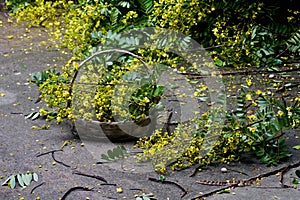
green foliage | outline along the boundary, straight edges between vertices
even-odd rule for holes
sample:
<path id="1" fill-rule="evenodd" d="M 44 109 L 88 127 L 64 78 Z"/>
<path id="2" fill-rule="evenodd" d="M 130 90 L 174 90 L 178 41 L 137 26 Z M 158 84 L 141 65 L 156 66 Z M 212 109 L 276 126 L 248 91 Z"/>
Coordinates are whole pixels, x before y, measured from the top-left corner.
<path id="1" fill-rule="evenodd" d="M 147 14 L 151 14 L 153 10 L 153 5 L 154 1 L 152 0 L 138 0 L 139 3 L 144 13 L 145 12 Z"/>
<path id="2" fill-rule="evenodd" d="M 236 68 L 255 67 L 270 66 L 274 64 L 283 63 L 291 59 L 295 56 L 299 57 L 299 52 L 295 54 L 291 51 L 286 51 L 286 41 L 300 28 L 299 23 L 299 10 L 294 6 L 299 5 L 296 1 L 292 1 L 288 4 L 277 2 L 275 3 L 267 1 L 221 1 L 213 0 L 208 2 L 206 1 L 189 0 L 179 1 L 166 0 L 155 2 L 151 17 L 152 23 L 158 26 L 179 31 L 190 35 L 205 47 L 208 47 L 219 66 L 232 66 Z"/>
<path id="3" fill-rule="evenodd" d="M 30 113 L 26 115 L 25 114 L 25 119 L 30 119 L 34 120 L 40 117 L 40 113 L 38 112 L 32 112 Z"/>
<path id="4" fill-rule="evenodd" d="M 101 158 L 108 161 L 113 161 L 127 157 L 129 154 L 125 147 L 122 145 L 123 146 L 118 146 L 112 149 L 113 150 L 109 150 L 108 149 L 107 154 L 103 154 L 102 153 Z"/>
<path id="5" fill-rule="evenodd" d="M 153 194 L 144 194 L 144 193 L 141 195 L 137 195 L 135 196 L 135 200 L 156 200 L 156 199 Z"/>
<path id="6" fill-rule="evenodd" d="M 229 193 L 231 192 L 227 189 L 223 189 L 225 190 L 218 191 L 217 194 L 220 194 Z"/>
<path id="7" fill-rule="evenodd" d="M 58 72 L 56 72 L 56 70 L 49 69 L 49 70 L 42 71 L 35 73 L 31 74 L 30 80 L 29 81 L 30 83 L 34 83 L 38 86 L 39 86 L 43 83 L 48 79 L 51 79 L 52 74 L 53 75 L 58 76 L 61 74 Z"/>
<path id="8" fill-rule="evenodd" d="M 282 100 L 282 102 L 278 102 L 275 98 L 269 98 L 259 95 L 256 100 L 253 100 L 250 93 L 246 94 L 242 92 L 240 97 L 238 97 L 238 103 L 237 112 L 229 115 L 229 119 L 236 119 L 232 122 L 236 125 L 240 126 L 239 131 L 240 129 L 247 138 L 243 148 L 250 150 L 251 148 L 261 160 L 263 163 L 267 163 L 269 165 L 276 165 L 283 159 L 291 155 L 287 150 L 283 136 L 283 131 L 293 126 L 296 121 L 293 119 L 297 114 L 294 109 L 297 109 L 298 105 L 290 107 L 287 106 L 285 100 Z M 247 115 L 246 109 L 248 108 L 247 101 L 252 101 L 252 104 L 257 108 L 252 115 Z M 236 128 L 231 130 L 232 131 L 236 130 Z M 248 148 L 246 146 L 251 144 Z M 290 112 L 292 110 L 295 112 Z"/>
<path id="9" fill-rule="evenodd" d="M 295 148 L 293 149 L 300 150 L 300 145 L 296 145 L 292 147 Z"/>
<path id="10" fill-rule="evenodd" d="M 53 28 L 51 34 L 53 38 L 61 41 L 60 46 L 67 47 L 73 51 L 77 57 L 82 58 L 82 52 L 88 51 L 92 46 L 91 33 L 100 31 L 106 34 L 108 30 L 118 32 L 138 27 L 145 26 L 148 22 L 148 15 L 152 11 L 153 0 L 141 0 L 137 2 L 132 0 L 126 1 L 108 1 L 102 0 L 98 1 L 79 1 L 78 5 L 71 1 L 64 0 L 62 1 L 51 1 L 40 0 L 27 3 L 23 8 L 19 4 L 16 14 L 18 21 L 25 20 L 29 21 L 32 26 L 43 26 Z M 12 4 L 16 3 L 13 1 L 8 1 Z"/>
<path id="11" fill-rule="evenodd" d="M 19 12 L 17 11 L 23 9 L 27 6 L 34 2 L 33 0 L 27 0 L 29 1 L 23 0 L 5 0 L 6 6 L 6 8 L 10 11 L 14 13 L 15 13 Z"/>
<path id="12" fill-rule="evenodd" d="M 22 187 L 24 187 L 29 186 L 32 181 L 38 182 L 38 175 L 36 173 L 32 173 L 28 172 L 29 173 L 22 173 L 14 175 L 12 175 L 2 183 L 2 186 L 6 185 L 10 186 L 11 189 L 14 189 L 16 187 L 16 183 L 17 183 Z"/>
<path id="13" fill-rule="evenodd" d="M 25 115 L 25 119 L 28 119 L 35 120 L 41 117 L 44 119 L 53 119 L 57 116 L 57 112 L 51 112 L 47 110 L 42 109 L 41 108 L 39 112 L 32 112 Z"/>
<path id="14" fill-rule="evenodd" d="M 271 165 L 275 165 L 292 155 L 288 151 L 285 143 L 283 131 L 292 128 L 299 127 L 299 101 L 289 106 L 284 100 L 279 101 L 274 98 L 267 97 L 261 94 L 261 91 L 244 93 L 241 89 L 237 98 L 237 109 L 233 112 L 226 111 L 226 119 L 225 124 L 219 124 L 220 128 L 213 129 L 217 133 L 209 133 L 212 135 L 207 135 L 212 120 L 211 117 L 219 110 L 212 110 L 211 112 L 205 113 L 199 118 L 196 119 L 192 122 L 197 124 L 198 129 L 194 130 L 194 136 L 187 146 L 180 146 L 183 151 L 175 157 L 171 144 L 180 144 L 182 140 L 186 140 L 185 134 L 190 134 L 190 129 L 186 129 L 182 127 L 177 128 L 171 136 L 161 131 L 157 131 L 148 138 L 143 138 L 138 141 L 136 147 L 143 148 L 143 153 L 137 156 L 137 160 L 151 160 L 156 170 L 160 172 L 165 172 L 166 168 L 170 165 L 171 169 L 179 169 L 188 167 L 195 164 L 205 165 L 217 162 L 228 163 L 238 160 L 243 153 L 250 152 L 254 152 L 262 162 Z M 204 145 L 205 136 L 219 135 L 218 139 L 211 145 L 212 149 L 208 152 L 206 156 L 202 156 Z M 169 158 L 174 158 L 171 163 L 167 160 L 160 159 L 160 157 Z M 249 114 L 250 106 L 253 114 Z"/>
<path id="15" fill-rule="evenodd" d="M 288 39 L 287 44 L 289 48 L 289 51 L 293 52 L 295 54 L 300 51 L 300 30 L 297 31 L 297 32 Z"/>
<path id="16" fill-rule="evenodd" d="M 296 185 L 300 183 L 299 182 L 297 179 L 293 178 L 292 183 L 292 184 Z"/>

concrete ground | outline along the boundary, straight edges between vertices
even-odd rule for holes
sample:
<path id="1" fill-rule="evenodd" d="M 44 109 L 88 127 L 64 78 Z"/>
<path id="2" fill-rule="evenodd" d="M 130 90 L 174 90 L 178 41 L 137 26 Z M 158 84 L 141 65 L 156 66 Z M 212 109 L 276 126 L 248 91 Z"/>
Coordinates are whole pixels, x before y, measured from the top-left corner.
<path id="1" fill-rule="evenodd" d="M 0 186 L 0 200 L 15 200 L 23 198 L 27 200 L 37 199 L 48 200 L 60 199 L 72 187 L 89 187 L 92 191 L 77 190 L 69 194 L 65 199 L 94 199 L 98 200 L 113 199 L 135 199 L 135 195 L 145 193 L 153 193 L 157 199 L 164 200 L 168 199 L 173 200 L 181 199 L 182 192 L 180 188 L 173 184 L 150 181 L 149 177 L 158 179 L 160 175 L 147 168 L 141 167 L 135 171 L 126 167 L 126 163 L 106 164 L 95 164 L 99 161 L 94 158 L 88 146 L 84 146 L 81 141 L 74 136 L 69 125 L 52 123 L 49 130 L 33 130 L 32 126 L 41 126 L 47 122 L 40 120 L 25 120 L 24 115 L 33 111 L 38 111 L 41 104 L 34 103 L 39 94 L 35 85 L 27 85 L 29 74 L 48 69 L 48 65 L 61 67 L 71 55 L 61 53 L 47 38 L 46 30 L 39 28 L 34 28 L 29 31 L 22 25 L 17 25 L 6 22 L 8 20 L 1 16 L 2 23 L 0 39 L 0 95 L 0 117 L 0 178 L 1 183 L 11 175 L 28 171 L 36 172 L 39 176 L 38 182 L 34 182 L 25 188 L 17 186 L 14 190 L 6 186 Z M 221 186 L 213 186 L 197 184 L 196 180 L 214 180 L 223 181 L 235 179 L 248 179 L 263 173 L 269 172 L 300 161 L 300 156 L 299 152 L 291 148 L 293 155 L 289 160 L 275 167 L 269 167 L 259 163 L 253 158 L 249 156 L 240 163 L 236 163 L 229 166 L 224 165 L 210 166 L 205 168 L 194 177 L 190 177 L 195 167 L 177 172 L 170 171 L 165 180 L 176 182 L 188 192 L 182 199 L 193 199 L 202 194 L 221 188 Z M 272 175 L 262 179 L 260 187 L 254 185 L 234 188 L 228 193 L 210 195 L 207 199 L 249 200 L 270 199 L 293 200 L 300 199 L 300 191 L 296 188 L 282 188 L 280 184 L 280 176 Z M 64 147 L 63 151 L 55 152 L 55 159 L 71 166 L 67 167 L 54 160 L 50 153 L 37 158 L 37 154 L 59 149 L 66 140 L 72 141 L 70 145 Z M 296 130 L 287 132 L 289 147 L 300 143 L 300 131 Z M 291 185 L 292 179 L 296 177 L 295 172 L 300 167 L 288 170 L 284 175 L 284 184 Z M 94 178 L 73 174 L 78 171 L 84 173 L 103 177 L 110 184 L 103 184 L 103 181 Z M 226 167 L 232 169 L 225 173 L 220 172 L 221 167 Z M 117 188 L 122 188 L 122 192 L 117 192 Z M 245 172 L 247 175 L 233 171 Z M 111 143 L 106 145 L 114 147 Z M 42 183 L 40 187 L 34 188 Z M 128 142 L 127 146 L 132 145 Z"/>

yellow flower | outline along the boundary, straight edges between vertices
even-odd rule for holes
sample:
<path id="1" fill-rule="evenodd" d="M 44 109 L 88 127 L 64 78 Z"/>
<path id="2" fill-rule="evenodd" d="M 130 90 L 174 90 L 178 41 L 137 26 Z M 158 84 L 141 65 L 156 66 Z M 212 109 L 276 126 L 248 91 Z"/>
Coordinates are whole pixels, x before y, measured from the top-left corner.
<path id="1" fill-rule="evenodd" d="M 252 101 L 252 106 L 257 106 L 257 103 L 254 101 Z"/>
<path id="2" fill-rule="evenodd" d="M 257 90 L 256 93 L 257 95 L 261 95 L 262 93 L 262 91 L 261 90 Z"/>
<path id="3" fill-rule="evenodd" d="M 80 65 L 76 62 L 73 62 L 73 68 L 74 66 L 75 70 L 78 70 L 79 66 Z"/>
<path id="4" fill-rule="evenodd" d="M 39 112 L 41 115 L 47 115 L 48 112 L 43 108 L 41 108 Z"/>
<path id="5" fill-rule="evenodd" d="M 247 94 L 246 95 L 246 100 L 251 101 L 252 101 L 252 97 L 250 93 L 249 93 Z"/>
<path id="6" fill-rule="evenodd" d="M 117 193 L 122 193 L 123 191 L 123 189 L 121 187 L 116 189 Z"/>
<path id="7" fill-rule="evenodd" d="M 253 134 L 256 130 L 256 128 L 254 127 L 248 127 L 248 128 Z"/>
<path id="8" fill-rule="evenodd" d="M 280 109 L 277 113 L 277 115 L 281 117 L 282 115 L 283 117 L 284 112 L 281 110 Z"/>
<path id="9" fill-rule="evenodd" d="M 150 101 L 148 97 L 144 97 L 144 101 L 145 103 L 149 103 Z"/>
<path id="10" fill-rule="evenodd" d="M 69 96 L 69 92 L 68 91 L 64 91 L 63 93 L 63 97 L 68 97 Z"/>
<path id="11" fill-rule="evenodd" d="M 214 34 L 215 36 L 218 32 L 218 30 L 219 29 L 215 28 L 212 30 Z"/>
<path id="12" fill-rule="evenodd" d="M 62 118 L 59 116 L 56 118 L 57 122 L 58 123 L 62 122 Z"/>
<path id="13" fill-rule="evenodd" d="M 249 76 L 246 80 L 247 85 L 250 86 L 253 84 L 251 78 Z"/>
<path id="14" fill-rule="evenodd" d="M 258 118 L 254 115 L 250 115 L 246 117 L 248 118 L 248 119 L 252 121 L 256 120 Z"/>

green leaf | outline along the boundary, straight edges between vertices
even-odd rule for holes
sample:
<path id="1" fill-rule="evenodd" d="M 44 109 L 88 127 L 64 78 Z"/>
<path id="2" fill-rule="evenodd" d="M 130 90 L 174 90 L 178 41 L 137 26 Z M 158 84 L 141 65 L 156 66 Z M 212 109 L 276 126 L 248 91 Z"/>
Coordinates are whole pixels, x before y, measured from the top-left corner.
<path id="1" fill-rule="evenodd" d="M 231 192 L 228 190 L 220 190 L 222 191 L 217 192 L 218 194 L 229 193 Z"/>
<path id="2" fill-rule="evenodd" d="M 32 180 L 32 174 L 31 173 L 27 173 L 26 175 L 25 173 L 25 176 L 28 182 L 28 186 L 31 182 Z M 26 184 L 26 183 L 25 182 L 25 184 Z"/>
<path id="3" fill-rule="evenodd" d="M 160 180 L 162 181 L 166 179 L 166 177 L 162 175 L 160 175 L 159 177 L 159 181 Z"/>
<path id="4" fill-rule="evenodd" d="M 261 158 L 261 162 L 265 163 L 269 163 L 271 159 L 268 155 L 263 155 L 265 156 Z"/>
<path id="5" fill-rule="evenodd" d="M 11 175 L 10 184 L 11 189 L 14 189 L 16 185 L 16 180 L 14 174 L 12 177 Z"/>
<path id="6" fill-rule="evenodd" d="M 298 177 L 300 178 L 300 170 L 296 170 L 295 173 L 297 176 Z"/>
<path id="7" fill-rule="evenodd" d="M 215 65 L 219 66 L 219 67 L 223 66 L 223 61 L 219 59 L 215 61 Z"/>
<path id="8" fill-rule="evenodd" d="M 21 187 L 24 187 L 24 182 L 20 174 L 17 175 L 18 182 Z"/>
<path id="9" fill-rule="evenodd" d="M 33 180 L 37 182 L 39 178 L 38 179 L 38 174 L 37 173 L 33 173 Z"/>
<path id="10" fill-rule="evenodd" d="M 206 102 L 209 98 L 210 97 L 197 97 L 198 100 L 202 102 Z"/>
<path id="11" fill-rule="evenodd" d="M 21 174 L 24 184 L 27 186 L 31 183 L 30 182 L 26 174 Z"/>
<path id="12" fill-rule="evenodd" d="M 113 161 L 118 159 L 126 157 L 128 154 L 128 153 L 124 146 L 122 145 L 123 146 L 118 146 L 114 148 L 112 149 L 114 150 L 109 150 L 107 151 L 107 155 L 103 154 L 102 153 L 101 158 L 109 161 Z"/>
<path id="13" fill-rule="evenodd" d="M 36 112 L 31 112 L 33 113 L 30 113 L 26 115 L 25 114 L 25 119 L 28 119 L 32 117 Z"/>
<path id="14" fill-rule="evenodd" d="M 2 184 L 2 186 L 9 184 L 8 183 L 12 177 L 11 175 L 10 177 L 5 180 Z"/>
<path id="15" fill-rule="evenodd" d="M 300 149 L 300 145 L 296 145 L 291 148 L 293 148 L 297 150 L 299 150 Z"/>
<path id="16" fill-rule="evenodd" d="M 122 149 L 118 146 L 119 147 L 114 148 L 112 152 L 113 152 L 114 156 L 117 158 L 123 158 L 124 157 Z"/>
<path id="17" fill-rule="evenodd" d="M 127 151 L 124 145 L 121 145 L 120 148 L 121 148 L 123 152 L 127 152 Z"/>
<path id="18" fill-rule="evenodd" d="M 293 178 L 292 183 L 292 184 L 296 185 L 294 184 L 299 184 L 299 181 L 297 179 Z"/>
<path id="19" fill-rule="evenodd" d="M 39 112 L 36 112 L 32 117 L 31 119 L 33 120 L 37 119 L 40 115 Z"/>
<path id="20" fill-rule="evenodd" d="M 163 86 L 157 86 L 157 87 L 154 92 L 153 96 L 156 97 L 154 96 L 159 96 L 163 94 L 164 88 Z"/>
<path id="21" fill-rule="evenodd" d="M 112 161 L 111 160 L 107 155 L 103 154 L 102 153 L 101 158 L 108 161 Z"/>
<path id="22" fill-rule="evenodd" d="M 115 157 L 115 156 L 112 150 L 108 150 L 107 153 L 107 155 L 110 157 L 108 158 L 114 159 Z"/>

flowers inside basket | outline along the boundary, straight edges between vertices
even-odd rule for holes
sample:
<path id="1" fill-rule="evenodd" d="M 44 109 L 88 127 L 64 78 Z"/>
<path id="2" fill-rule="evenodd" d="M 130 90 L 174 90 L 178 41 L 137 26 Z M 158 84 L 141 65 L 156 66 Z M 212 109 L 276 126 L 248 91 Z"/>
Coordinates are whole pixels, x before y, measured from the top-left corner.
<path id="1" fill-rule="evenodd" d="M 70 84 L 69 92 L 72 97 L 70 105 L 72 108 L 72 112 L 75 119 L 75 125 L 82 138 L 89 139 L 100 139 L 107 138 L 120 141 L 125 140 L 132 139 L 151 134 L 155 130 L 158 111 L 163 107 L 159 102 L 164 90 L 163 86 L 157 84 L 155 76 L 149 66 L 138 56 L 128 51 L 119 49 L 113 49 L 96 52 L 78 65 L 75 64 L 76 71 Z M 112 57 L 104 55 L 111 54 L 120 58 L 123 56 L 130 60 L 130 64 L 117 61 L 111 62 Z"/>

